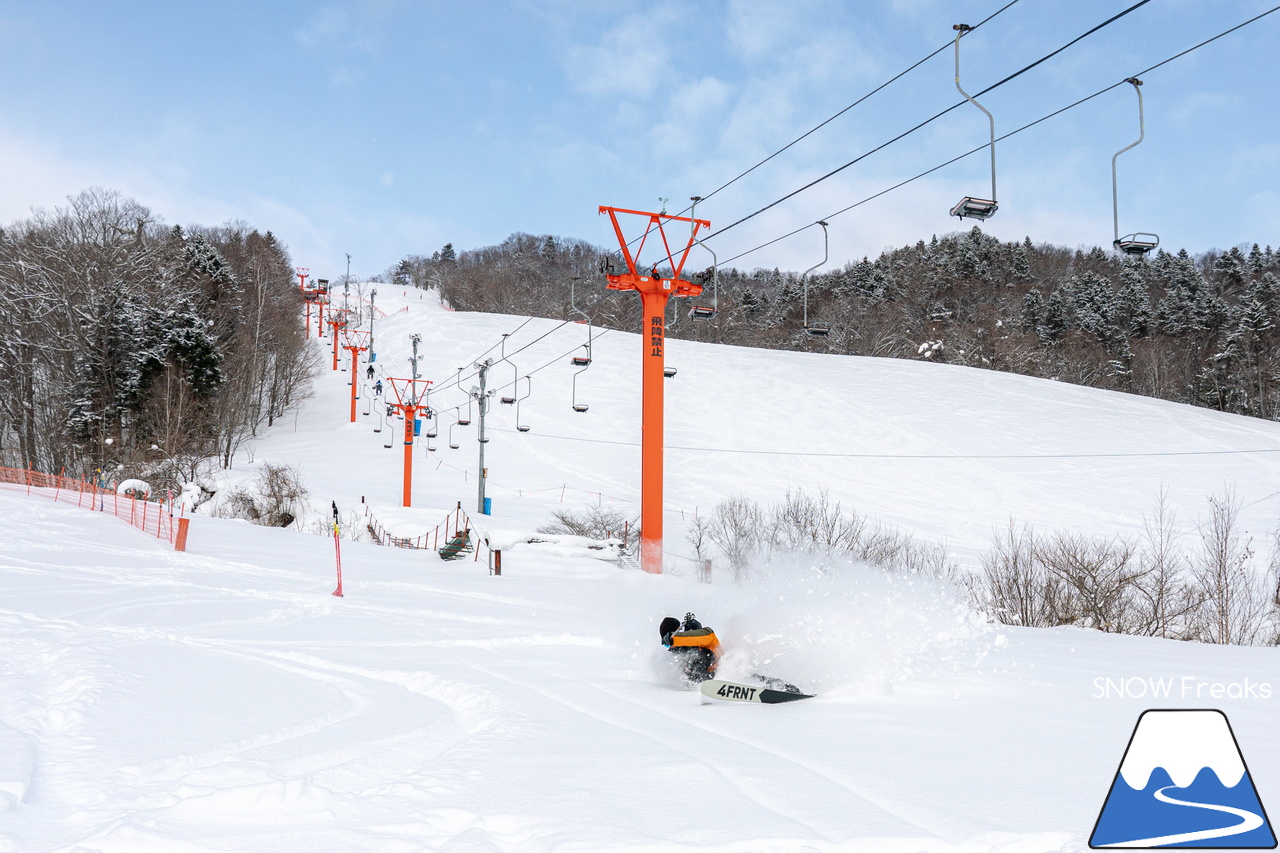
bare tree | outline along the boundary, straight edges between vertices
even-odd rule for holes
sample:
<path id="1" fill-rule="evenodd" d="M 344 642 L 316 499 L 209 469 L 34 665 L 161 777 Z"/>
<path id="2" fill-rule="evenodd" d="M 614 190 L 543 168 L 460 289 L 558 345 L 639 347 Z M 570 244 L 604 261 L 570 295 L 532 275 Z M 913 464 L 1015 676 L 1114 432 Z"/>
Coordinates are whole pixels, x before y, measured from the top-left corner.
<path id="1" fill-rule="evenodd" d="M 1199 528 L 1200 548 L 1193 561 L 1193 577 L 1204 603 L 1199 614 L 1201 639 L 1210 643 L 1250 645 L 1274 640 L 1274 625 L 1270 598 L 1251 562 L 1253 551 L 1251 539 L 1239 529 L 1240 503 L 1233 490 L 1229 489 L 1221 496 L 1211 496 L 1209 516 Z"/>

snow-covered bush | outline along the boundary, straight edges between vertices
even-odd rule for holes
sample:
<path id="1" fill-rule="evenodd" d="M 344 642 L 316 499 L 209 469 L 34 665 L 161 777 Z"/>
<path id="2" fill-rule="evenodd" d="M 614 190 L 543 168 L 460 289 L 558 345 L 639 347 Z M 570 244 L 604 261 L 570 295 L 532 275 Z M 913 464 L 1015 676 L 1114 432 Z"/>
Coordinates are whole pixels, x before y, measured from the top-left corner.
<path id="1" fill-rule="evenodd" d="M 538 532 L 549 534 L 567 534 L 596 540 L 619 539 L 625 538 L 629 541 L 638 541 L 639 527 L 638 519 L 630 519 L 619 510 L 611 507 L 595 506 L 579 510 L 559 509 L 552 512 L 553 523 L 538 528 Z"/>
<path id="2" fill-rule="evenodd" d="M 735 580 L 742 580 L 753 566 L 771 564 L 777 556 L 802 554 L 817 560 L 821 566 L 847 563 L 850 559 L 896 573 L 923 574 L 949 579 L 958 573 L 953 560 L 942 545 L 922 542 L 907 534 L 868 519 L 837 501 L 832 501 L 827 491 L 821 490 L 815 496 L 798 489 L 767 510 L 745 497 L 733 497 L 718 504 L 707 521 L 694 528 L 699 541 L 690 540 L 701 557 L 707 546 L 704 539 L 713 543 L 730 565 Z"/>
<path id="3" fill-rule="evenodd" d="M 1108 632 L 1226 644 L 1268 645 L 1280 642 L 1280 609 L 1272 590 L 1280 555 L 1273 553 L 1270 577 L 1264 578 L 1254 566 L 1251 540 L 1238 529 L 1238 501 L 1230 494 L 1209 498 L 1210 515 L 1199 527 L 1197 541 L 1181 546 L 1175 520 L 1162 495 L 1140 538 L 1098 537 L 1060 531 L 1044 534 L 1011 523 L 983 557 L 981 574 L 968 585 L 974 604 L 1005 624 L 1035 627 L 1078 625 Z"/>
<path id="4" fill-rule="evenodd" d="M 221 518 L 240 518 L 262 526 L 289 527 L 302 513 L 308 492 L 301 482 L 299 472 L 291 466 L 264 464 L 251 487 L 237 486 L 221 499 L 212 514 Z"/>

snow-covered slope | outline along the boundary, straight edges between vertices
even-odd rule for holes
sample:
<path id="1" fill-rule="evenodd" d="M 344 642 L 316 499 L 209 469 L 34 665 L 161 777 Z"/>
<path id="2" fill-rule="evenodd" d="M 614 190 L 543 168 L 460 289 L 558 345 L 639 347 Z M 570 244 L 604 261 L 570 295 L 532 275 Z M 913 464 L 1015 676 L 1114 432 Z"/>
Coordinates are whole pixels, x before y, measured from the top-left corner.
<path id="1" fill-rule="evenodd" d="M 1280 424 L 1119 393 L 949 365 L 749 349 L 671 340 L 666 359 L 679 373 L 667 381 L 666 523 L 668 551 L 688 554 L 682 538 L 687 520 L 730 496 L 747 495 L 766 505 L 782 498 L 788 489 L 824 490 L 861 513 L 928 539 L 944 541 L 961 557 L 972 559 L 1011 518 L 1046 527 L 1097 533 L 1137 533 L 1163 489 L 1188 530 L 1207 509 L 1206 499 L 1231 487 L 1244 507 L 1243 526 L 1258 537 L 1269 536 L 1280 510 Z M 451 312 L 438 306 L 432 294 L 383 288 L 377 303 L 391 313 L 374 326 L 379 376 L 408 376 L 411 333 L 422 335 L 420 375 L 435 382 L 430 405 L 447 410 L 460 405 L 465 418 L 477 356 L 511 359 L 492 368 L 490 386 L 509 396 L 514 375 L 533 375 L 519 386 L 520 418 L 531 431 L 516 432 L 515 407 L 493 401 L 486 458 L 496 519 L 542 525 L 553 505 L 611 501 L 624 511 L 639 513 L 640 337 L 614 331 L 594 334 L 592 363 L 577 379 L 577 397 L 590 411 L 571 410 L 572 355 L 587 342 L 586 326 L 550 320 Z M 303 414 L 256 443 L 256 459 L 298 464 L 324 513 L 330 502 L 399 505 L 401 490 L 401 432 L 373 435 L 377 409 L 350 426 L 347 372 L 331 373 L 327 356 L 314 399 Z M 423 439 L 415 450 L 415 505 L 476 507 L 477 444 L 474 406 L 471 426 L 449 430 L 447 416 L 430 454 Z"/>
<path id="2" fill-rule="evenodd" d="M 515 547 L 497 578 L 473 561 L 444 563 L 432 554 L 343 541 L 345 599 L 333 598 L 333 540 L 197 516 L 183 555 L 113 519 L 0 488 L 0 651 L 0 851 L 574 851 L 1082 851 L 1140 712 L 1150 707 L 1222 708 L 1228 715 L 1264 804 L 1280 792 L 1275 649 L 1201 646 L 1072 630 L 1008 630 L 976 618 L 940 587 L 858 568 L 822 575 L 801 562 L 777 566 L 742 586 L 626 571 L 582 552 Z M 1186 516 L 1226 482 L 1254 502 L 1275 482 L 1272 454 L 1102 457 L 1081 454 L 1213 452 L 1280 447 L 1274 425 L 1118 395 L 936 365 L 765 352 L 672 342 L 668 469 L 670 550 L 680 552 L 681 515 L 739 493 L 770 502 L 790 487 L 825 488 L 862 511 L 972 554 L 1008 516 L 1088 530 L 1134 530 L 1163 483 Z M 508 354 L 547 331 L 549 336 L 514 357 L 522 373 L 544 365 L 520 411 L 531 432 L 516 433 L 512 408 L 495 404 L 487 453 L 496 526 L 531 531 L 553 508 L 597 500 L 632 509 L 638 468 L 637 339 L 614 331 L 596 339 L 592 366 L 578 379 L 589 413 L 570 410 L 568 351 L 586 341 L 583 326 L 446 312 L 411 293 L 377 324 L 379 366 L 403 376 L 410 332 L 423 334 L 423 376 L 444 380 L 509 331 Z M 300 466 L 318 512 L 334 499 L 348 516 L 365 500 L 398 525 L 400 445 L 371 430 L 374 414 L 348 426 L 346 373 L 324 373 L 304 411 L 261 438 L 238 462 L 242 475 L 269 461 Z M 729 648 L 725 674 L 774 673 L 822 695 L 785 706 L 705 705 L 673 681 L 655 631 L 661 616 L 696 611 Z M 475 426 L 455 430 L 460 450 L 418 448 L 415 501 L 432 518 L 460 501 L 474 508 Z M 1253 530 L 1271 527 L 1266 502 L 1247 509 Z M 777 451 L 861 455 L 805 457 Z"/>

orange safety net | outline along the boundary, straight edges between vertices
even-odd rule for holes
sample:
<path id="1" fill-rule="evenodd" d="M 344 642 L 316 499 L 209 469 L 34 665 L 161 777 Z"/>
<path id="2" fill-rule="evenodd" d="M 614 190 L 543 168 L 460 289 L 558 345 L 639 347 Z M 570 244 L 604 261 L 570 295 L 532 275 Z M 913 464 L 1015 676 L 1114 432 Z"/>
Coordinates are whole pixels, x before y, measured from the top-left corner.
<path id="1" fill-rule="evenodd" d="M 7 491 L 22 491 L 64 503 L 73 503 L 82 508 L 111 514 L 144 532 L 170 543 L 176 543 L 179 524 L 182 520 L 183 506 L 175 506 L 171 495 L 161 500 L 140 499 L 131 495 L 123 495 L 85 480 L 26 469 L 0 467 L 0 485 Z"/>

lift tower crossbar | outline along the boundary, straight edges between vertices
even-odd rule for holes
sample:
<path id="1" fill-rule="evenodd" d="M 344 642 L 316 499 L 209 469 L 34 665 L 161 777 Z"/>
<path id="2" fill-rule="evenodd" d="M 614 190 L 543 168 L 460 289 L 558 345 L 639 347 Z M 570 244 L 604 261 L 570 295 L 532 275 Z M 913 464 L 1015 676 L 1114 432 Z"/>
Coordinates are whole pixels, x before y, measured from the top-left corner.
<path id="1" fill-rule="evenodd" d="M 702 285 L 681 279 L 682 270 L 701 228 L 710 229 L 710 221 L 672 215 L 600 206 L 599 213 L 608 213 L 619 242 L 625 272 L 608 265 L 604 269 L 609 289 L 637 291 L 641 299 L 643 315 L 641 484 L 641 566 L 647 573 L 662 573 L 663 525 L 664 377 L 665 311 L 670 297 L 693 297 L 702 293 Z M 619 222 L 619 215 L 645 218 L 644 231 L 633 254 Z M 687 240 L 679 252 L 674 251 L 664 227 L 671 223 L 688 223 Z M 651 265 L 640 260 L 646 244 L 656 232 L 663 253 Z"/>

